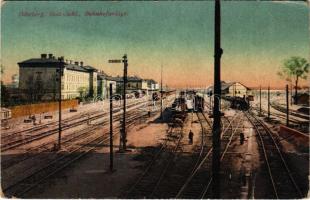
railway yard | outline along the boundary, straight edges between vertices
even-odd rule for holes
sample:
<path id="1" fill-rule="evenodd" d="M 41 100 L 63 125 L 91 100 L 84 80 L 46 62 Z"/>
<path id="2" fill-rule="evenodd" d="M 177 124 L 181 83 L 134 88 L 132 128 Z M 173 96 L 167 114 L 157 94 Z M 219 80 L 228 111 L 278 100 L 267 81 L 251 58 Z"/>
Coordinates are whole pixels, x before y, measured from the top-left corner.
<path id="1" fill-rule="evenodd" d="M 114 167 L 112 171 L 109 170 L 110 159 L 109 148 L 109 115 L 108 104 L 97 102 L 77 107 L 77 112 L 63 111 L 61 149 L 56 148 L 58 137 L 58 123 L 57 112 L 51 113 L 52 119 L 45 119 L 39 124 L 25 124 L 22 119 L 11 119 L 11 127 L 1 130 L 1 177 L 2 195 L 6 197 L 27 198 L 177 198 L 185 199 L 198 198 L 212 198 L 212 128 L 213 120 L 209 98 L 204 96 L 202 101 L 194 103 L 191 109 L 183 102 L 194 96 L 177 92 L 165 97 L 161 114 L 160 101 L 152 102 L 146 98 L 128 100 L 126 116 L 127 140 L 127 152 L 119 151 L 122 112 L 121 105 L 116 105 L 113 110 L 113 137 Z M 232 109 L 229 102 L 222 102 L 220 162 L 221 160 L 220 181 L 220 198 L 272 198 L 289 199 L 304 198 L 308 197 L 309 173 L 309 115 L 291 109 L 290 114 L 290 129 L 297 131 L 299 140 L 280 134 L 280 127 L 285 125 L 285 110 L 281 104 L 274 100 L 271 104 L 271 118 L 267 119 L 267 107 L 264 101 L 260 114 L 258 101 L 254 100 L 248 110 Z M 192 139 L 188 136 L 193 133 Z"/>

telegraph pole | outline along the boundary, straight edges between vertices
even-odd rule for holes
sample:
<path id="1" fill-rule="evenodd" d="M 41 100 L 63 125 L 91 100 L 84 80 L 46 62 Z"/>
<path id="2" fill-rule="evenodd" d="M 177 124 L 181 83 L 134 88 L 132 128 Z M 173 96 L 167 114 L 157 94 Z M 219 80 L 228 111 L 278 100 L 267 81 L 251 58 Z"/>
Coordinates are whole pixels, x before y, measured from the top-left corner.
<path id="1" fill-rule="evenodd" d="M 292 107 L 293 104 L 293 90 L 292 81 L 290 84 L 290 103 Z"/>
<path id="2" fill-rule="evenodd" d="M 262 112 L 261 105 L 261 87 L 260 85 L 259 96 L 259 104 L 260 110 L 259 108 L 260 112 L 259 110 L 260 113 L 259 113 L 261 117 L 261 110 Z"/>
<path id="3" fill-rule="evenodd" d="M 110 93 L 110 170 L 112 173 L 113 169 L 113 102 L 112 95 L 113 91 L 112 88 L 113 84 L 111 82 L 109 87 Z"/>
<path id="4" fill-rule="evenodd" d="M 270 118 L 270 86 L 268 86 L 268 121 Z"/>
<path id="5" fill-rule="evenodd" d="M 289 124 L 289 89 L 287 84 L 286 86 L 286 125 L 288 128 Z"/>
<path id="6" fill-rule="evenodd" d="M 161 92 L 160 90 L 161 100 L 161 109 L 160 114 L 161 112 L 160 117 L 161 121 L 163 118 L 163 102 L 162 97 L 163 99 L 163 95 L 162 92 L 163 94 L 162 81 L 162 77 L 163 67 L 161 64 L 161 90 L 160 88 Z"/>
<path id="7" fill-rule="evenodd" d="M 62 66 L 63 64 L 63 60 L 61 56 L 59 59 L 58 57 L 59 62 L 58 75 L 59 91 L 59 97 L 58 101 L 59 107 L 59 125 L 58 130 L 59 128 L 58 141 L 58 150 L 62 149 L 61 148 L 61 143 L 62 127 L 61 123 L 62 119 L 62 112 L 61 114 L 62 107 L 61 103 L 62 99 L 62 93 L 61 78 L 63 74 Z"/>
<path id="8" fill-rule="evenodd" d="M 219 106 L 220 102 L 221 94 L 221 87 L 220 64 L 221 58 L 223 51 L 221 47 L 221 17 L 220 0 L 215 0 L 215 20 L 214 29 L 215 31 L 214 54 L 214 105 L 213 112 L 214 118 L 212 130 L 213 135 L 212 138 L 213 149 L 212 162 L 212 198 L 219 199 L 220 197 L 220 151 L 221 143 L 220 145 L 221 125 L 221 115 Z"/>
<path id="9" fill-rule="evenodd" d="M 127 56 L 126 53 L 123 57 L 124 69 L 123 84 L 124 82 L 123 89 L 123 119 L 122 128 L 122 132 L 123 138 L 122 136 L 123 147 L 123 151 L 126 151 L 127 147 L 126 146 L 127 139 L 126 138 L 126 95 L 127 79 L 127 73 L 128 63 Z"/>
<path id="10" fill-rule="evenodd" d="M 123 86 L 123 116 L 121 128 L 120 145 L 120 152 L 122 151 L 126 151 L 127 147 L 126 146 L 127 139 L 126 138 L 126 96 L 127 78 L 127 72 L 128 64 L 127 55 L 125 54 L 122 58 L 124 59 L 120 60 L 122 59 L 114 59 L 107 61 L 110 63 L 124 63 Z"/>

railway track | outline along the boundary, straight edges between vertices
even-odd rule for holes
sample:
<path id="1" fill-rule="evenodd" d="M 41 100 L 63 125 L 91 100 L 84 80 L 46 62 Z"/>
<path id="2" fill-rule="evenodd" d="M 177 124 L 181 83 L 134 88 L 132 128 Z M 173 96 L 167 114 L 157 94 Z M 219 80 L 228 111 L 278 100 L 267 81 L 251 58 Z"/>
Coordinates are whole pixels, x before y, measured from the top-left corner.
<path id="1" fill-rule="evenodd" d="M 295 119 L 289 118 L 289 122 L 295 124 L 299 126 L 307 124 L 309 124 L 309 121 L 299 121 Z M 283 112 L 279 113 L 277 113 L 271 112 L 270 115 L 274 116 L 281 119 L 286 120 L 286 113 L 285 115 Z M 253 107 L 251 108 L 258 112 L 259 114 L 259 108 L 257 107 Z M 262 113 L 267 115 L 267 111 L 262 109 Z M 282 113 L 283 113 L 284 114 L 280 114 Z"/>
<path id="2" fill-rule="evenodd" d="M 305 115 L 300 113 L 297 111 L 290 109 L 289 110 L 289 114 L 293 116 L 301 118 L 309 121 L 310 120 L 310 116 L 309 115 Z M 270 106 L 279 111 L 283 113 L 286 113 L 286 108 L 285 108 L 274 102 L 273 101 L 270 105 Z"/>
<path id="3" fill-rule="evenodd" d="M 13 137 L 13 140 L 10 140 L 5 143 L 2 139 L 1 144 L 1 152 L 5 152 L 6 151 L 34 141 L 36 141 L 54 134 L 59 132 L 58 125 L 58 123 L 55 123 L 51 129 L 45 130 L 42 132 L 28 132 L 29 135 L 26 136 L 20 135 L 17 137 Z M 100 113 L 94 112 L 97 114 L 76 118 L 66 120 L 64 125 L 62 128 L 63 131 L 77 126 L 82 125 L 90 121 L 96 120 L 101 118 L 107 116 L 107 113 Z M 134 103 L 128 106 L 128 109 L 135 107 L 135 106 L 139 105 L 140 101 L 139 103 Z M 114 113 L 118 113 L 119 116 L 120 114 L 120 109 L 117 109 L 112 112 Z M 44 130 L 40 128 L 41 129 L 31 129 L 36 131 L 40 130 Z M 74 121 L 73 122 L 69 124 L 70 121 Z M 48 126 L 44 128 L 49 128 Z M 9 140 L 9 136 L 5 136 L 8 137 Z"/>
<path id="4" fill-rule="evenodd" d="M 187 199 L 198 198 L 212 198 L 209 191 L 212 180 L 211 167 L 212 162 L 211 161 L 212 157 L 210 156 L 212 152 L 212 146 L 211 146 L 201 160 L 197 166 L 193 171 L 176 195 L 175 198 L 183 198 Z M 226 127 L 222 126 L 221 142 L 222 140 L 221 151 L 221 161 L 226 153 L 228 148 L 237 129 L 232 127 L 232 122 L 238 117 L 236 117 L 231 120 L 225 119 L 229 123 L 227 123 Z M 223 125 L 226 122 L 222 122 Z"/>
<path id="5" fill-rule="evenodd" d="M 176 156 L 173 162 L 171 162 L 169 166 L 167 166 L 165 171 L 161 175 L 162 179 L 157 182 L 157 187 L 154 188 L 152 192 L 149 196 L 149 198 L 174 198 L 179 190 L 182 186 L 186 179 L 198 165 L 204 156 L 207 149 L 211 147 L 210 138 L 211 128 L 209 120 L 202 120 L 202 113 L 197 113 L 197 117 L 199 121 L 201 127 L 200 138 L 200 142 L 194 146 L 191 152 L 184 152 L 182 149 L 176 153 Z"/>
<path id="6" fill-rule="evenodd" d="M 40 153 L 50 152 L 52 151 L 54 147 L 55 141 L 53 141 L 49 140 L 49 141 L 43 143 L 37 146 L 33 147 L 31 147 L 25 150 L 25 153 L 19 154 L 17 158 L 12 158 L 8 160 L 4 158 L 2 158 L 2 160 L 1 169 L 4 170 L 24 161 L 30 158 L 32 159 L 43 154 Z M 62 137 L 62 145 L 64 149 L 68 145 L 70 145 L 70 143 L 80 139 L 91 135 L 92 133 L 91 131 L 95 129 L 105 125 L 109 123 L 108 119 L 106 119 L 99 123 L 94 124 L 91 126 L 89 126 L 78 131 L 78 132 L 74 131 L 71 133 Z M 131 111 L 130 113 L 129 111 L 127 117 L 131 118 L 131 116 L 139 114 L 136 112 Z M 121 115 L 117 115 L 116 117 L 115 115 L 113 120 L 117 121 L 121 119 Z M 145 111 L 144 113 L 140 113 L 141 117 L 145 115 L 146 115 Z"/>
<path id="7" fill-rule="evenodd" d="M 165 142 L 161 146 L 158 151 L 150 162 L 145 170 L 139 178 L 125 194 L 126 198 L 145 198 L 151 195 L 158 186 L 158 184 L 161 180 L 167 169 L 174 158 L 178 149 L 179 149 L 183 137 L 182 126 L 177 128 L 171 128 L 167 135 Z"/>
<path id="8" fill-rule="evenodd" d="M 261 152 L 264 157 L 267 170 L 273 194 L 271 194 L 270 198 L 285 199 L 290 199 L 301 198 L 303 197 L 301 191 L 294 178 L 287 164 L 277 143 L 273 137 L 272 133 L 266 125 L 262 122 L 253 114 L 249 112 L 245 112 L 247 117 L 254 127 L 259 138 L 259 144 Z"/>
<path id="9" fill-rule="evenodd" d="M 124 196 L 127 198 L 200 198 L 208 196 L 208 190 L 212 180 L 211 171 L 211 165 L 212 141 L 211 124 L 208 118 L 202 113 L 196 113 L 201 127 L 201 141 L 199 145 L 195 147 L 193 151 L 189 154 L 187 153 L 183 153 L 181 148 L 176 147 L 170 152 L 174 153 L 166 157 L 162 158 L 162 154 L 166 145 L 162 145 L 160 149 L 151 161 L 142 175 L 138 180 L 128 191 Z M 231 121 L 226 118 L 223 118 L 222 127 L 223 132 L 222 133 L 221 138 L 224 144 L 222 150 L 222 155 L 221 159 L 223 159 L 234 136 L 239 127 L 233 128 L 232 126 L 232 122 L 237 120 L 238 117 L 234 117 Z M 238 122 L 240 124 L 241 117 Z"/>
<path id="10" fill-rule="evenodd" d="M 104 136 L 100 135 L 101 136 L 92 135 L 92 137 L 84 137 L 85 140 L 69 144 L 66 145 L 66 152 L 58 152 L 56 158 L 50 161 L 45 165 L 40 167 L 33 173 L 11 184 L 3 189 L 4 195 L 9 196 L 21 197 L 28 192 L 36 187 L 41 183 L 45 181 L 50 177 L 90 152 L 96 148 L 101 144 L 109 142 L 108 130 L 106 128 Z M 140 116 L 134 116 L 128 119 L 128 126 L 132 125 Z M 118 131 L 114 136 L 119 133 Z"/>
<path id="11" fill-rule="evenodd" d="M 7 159 L 6 157 L 2 157 L 2 162 L 1 166 L 3 171 L 16 165 L 28 159 L 34 159 L 37 157 L 42 156 L 41 152 L 42 153 L 48 153 L 52 151 L 54 147 L 55 142 L 50 140 L 50 141 L 42 143 L 39 145 L 32 147 L 24 149 L 22 150 L 26 153 L 19 153 L 18 156 L 14 156 Z M 86 136 L 86 135 L 90 135 L 90 131 L 93 129 L 100 127 L 98 126 L 103 126 L 108 123 L 108 119 L 103 119 L 103 121 L 99 123 L 94 124 L 90 127 L 83 128 L 77 132 L 75 131 L 66 135 L 63 135 L 62 141 L 62 145 L 66 145 L 66 143 L 74 142 L 74 141 Z M 146 116 L 147 114 L 145 110 L 143 110 L 139 111 L 138 109 L 129 110 L 126 116 L 130 118 L 133 114 L 134 115 L 140 116 L 139 119 L 142 119 L 144 115 Z M 117 121 L 121 119 L 121 116 L 119 112 L 117 115 L 114 115 L 114 120 Z"/>

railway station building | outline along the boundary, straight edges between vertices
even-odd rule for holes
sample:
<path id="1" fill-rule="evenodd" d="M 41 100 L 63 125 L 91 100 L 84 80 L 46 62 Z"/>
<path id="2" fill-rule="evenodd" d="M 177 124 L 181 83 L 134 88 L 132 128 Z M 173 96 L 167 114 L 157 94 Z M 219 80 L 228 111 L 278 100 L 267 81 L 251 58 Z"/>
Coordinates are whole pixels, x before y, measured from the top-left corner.
<path id="1" fill-rule="evenodd" d="M 59 67 L 62 66 L 61 86 L 62 94 L 61 99 L 71 99 L 82 96 L 97 96 L 97 69 L 91 66 L 88 66 L 81 62 L 64 61 L 64 57 L 60 57 L 60 60 L 55 58 L 52 54 L 41 54 L 41 58 L 32 58 L 18 63 L 19 67 L 19 88 L 24 98 L 30 99 L 35 101 L 44 100 L 53 100 L 58 99 L 59 91 L 59 83 L 58 79 L 59 75 Z"/>
<path id="2" fill-rule="evenodd" d="M 151 79 L 145 79 L 141 78 L 138 76 L 129 76 L 128 75 L 126 89 L 127 87 L 127 93 L 139 93 L 148 94 L 152 91 L 157 91 L 159 88 L 158 83 L 155 81 Z M 119 77 L 119 76 L 114 79 L 117 83 L 117 92 L 120 93 L 123 91 L 123 77 Z"/>
<path id="3" fill-rule="evenodd" d="M 61 100 L 89 97 L 98 97 L 102 99 L 106 99 L 109 98 L 109 87 L 111 82 L 113 89 L 113 94 L 121 94 L 123 89 L 123 77 L 118 76 L 114 77 L 108 75 L 103 71 L 91 66 L 86 65 L 82 62 L 74 62 L 71 60 L 65 60 L 64 57 L 55 58 L 54 54 L 41 54 L 40 58 L 32 58 L 18 63 L 19 67 L 19 87 L 17 88 L 19 97 L 18 98 L 26 100 L 31 103 L 33 102 L 59 99 L 59 68 L 62 67 L 61 74 Z M 144 79 L 137 76 L 128 76 L 127 89 L 127 93 L 133 93 L 135 92 L 148 94 L 148 92 L 158 90 L 158 83 L 151 79 Z"/>
<path id="4" fill-rule="evenodd" d="M 116 78 L 108 75 L 103 71 L 98 71 L 97 86 L 97 91 L 98 89 L 97 95 L 103 99 L 108 99 L 110 96 L 110 84 L 112 84 L 112 93 L 115 94 L 116 92 Z"/>
<path id="5" fill-rule="evenodd" d="M 221 93 L 223 96 L 232 97 L 241 97 L 248 96 L 250 93 L 251 89 L 241 83 L 237 82 L 229 82 L 221 81 Z M 209 94 L 213 94 L 213 86 L 211 86 L 207 89 L 207 93 Z"/>

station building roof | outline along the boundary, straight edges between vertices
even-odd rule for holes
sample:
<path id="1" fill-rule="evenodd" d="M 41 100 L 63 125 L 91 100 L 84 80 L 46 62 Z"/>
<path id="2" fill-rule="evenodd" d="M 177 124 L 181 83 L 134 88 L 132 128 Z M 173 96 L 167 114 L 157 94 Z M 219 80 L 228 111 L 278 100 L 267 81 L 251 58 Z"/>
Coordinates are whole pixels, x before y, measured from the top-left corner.
<path id="1" fill-rule="evenodd" d="M 227 89 L 233 85 L 237 83 L 241 84 L 242 85 L 247 89 L 250 90 L 250 88 L 239 82 L 229 82 L 221 81 L 221 90 L 223 91 Z M 207 92 L 213 91 L 214 87 L 213 85 L 207 88 Z"/>
<path id="2" fill-rule="evenodd" d="M 84 66 L 82 61 L 79 64 L 79 62 L 69 63 L 64 61 L 64 57 L 61 57 L 57 59 L 51 53 L 47 58 L 47 54 L 41 54 L 41 58 L 32 58 L 18 63 L 19 66 L 22 67 L 46 67 L 55 68 L 59 67 L 60 64 L 62 68 L 67 68 L 65 69 L 83 72 L 89 73 L 87 72 L 97 72 L 98 70 L 94 67 L 88 65 Z"/>

